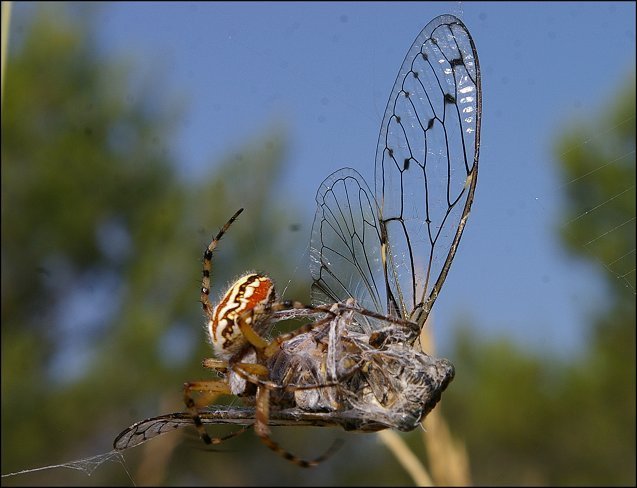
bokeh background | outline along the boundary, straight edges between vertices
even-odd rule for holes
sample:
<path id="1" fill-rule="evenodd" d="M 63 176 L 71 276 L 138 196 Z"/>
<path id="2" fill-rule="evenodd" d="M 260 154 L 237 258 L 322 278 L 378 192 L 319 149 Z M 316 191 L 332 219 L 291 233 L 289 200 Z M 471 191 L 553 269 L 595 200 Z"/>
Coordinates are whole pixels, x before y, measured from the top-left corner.
<path id="1" fill-rule="evenodd" d="M 109 451 L 114 437 L 126 426 L 145 417 L 181 410 L 181 384 L 206 377 L 199 360 L 210 355 L 198 302 L 201 255 L 210 238 L 239 206 L 246 210 L 215 254 L 213 297 L 220 294 L 229 281 L 250 268 L 271 274 L 283 297 L 309 301 L 308 249 L 316 189 L 325 176 L 344 165 L 354 167 L 371 181 L 379 125 L 395 75 L 413 39 L 434 16 L 452 12 L 466 23 L 476 42 L 482 69 L 484 106 L 479 180 L 474 207 L 453 266 L 430 320 L 438 354 L 453 360 L 458 373 L 438 407 L 457 445 L 466 451 L 471 482 L 478 484 L 635 484 L 635 4 L 631 2 L 548 3 L 291 3 L 14 3 L 12 7 L 3 79 L 2 118 L 2 474 L 81 459 Z M 273 437 L 305 458 L 320 454 L 337 436 L 347 441 L 337 456 L 314 470 L 302 470 L 277 457 L 249 433 L 207 452 L 192 433 L 171 433 L 123 454 L 124 462 L 104 462 L 90 472 L 59 468 L 2 478 L 2 485 L 205 484 L 405 484 L 413 481 L 377 436 L 314 428 L 278 428 Z M 427 466 L 431 462 L 425 446 L 438 443 L 427 431 L 400 435 Z"/>

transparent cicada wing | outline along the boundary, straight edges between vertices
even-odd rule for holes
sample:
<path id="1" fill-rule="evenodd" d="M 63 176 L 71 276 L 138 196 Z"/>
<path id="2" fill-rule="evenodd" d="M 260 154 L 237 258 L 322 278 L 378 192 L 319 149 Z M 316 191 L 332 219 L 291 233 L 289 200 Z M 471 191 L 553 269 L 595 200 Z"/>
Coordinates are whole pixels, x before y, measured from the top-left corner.
<path id="1" fill-rule="evenodd" d="M 401 316 L 423 325 L 443 284 L 459 243 L 473 199 L 477 179 L 481 108 L 480 70 L 475 45 L 467 29 L 461 21 L 449 14 L 433 20 L 424 28 L 407 53 L 392 90 L 383 119 L 377 149 L 375 171 L 375 193 L 379 207 L 380 235 L 386 235 L 386 241 L 382 243 L 383 269 L 387 282 L 388 311 L 395 307 Z"/>
<path id="2" fill-rule="evenodd" d="M 355 410 L 350 409 L 346 410 L 325 412 L 321 411 L 308 411 L 298 408 L 288 408 L 286 409 L 273 409 L 268 420 L 269 426 L 285 426 L 294 427 L 303 426 L 326 427 L 341 427 L 348 431 L 356 430 L 373 432 L 389 427 L 393 427 L 391 421 L 385 424 L 386 418 L 364 418 Z M 124 430 L 115 439 L 113 445 L 115 450 L 123 451 L 137 446 L 166 433 L 186 428 L 194 428 L 193 416 L 186 412 L 176 412 L 147 419 L 137 422 Z M 254 407 L 242 407 L 227 405 L 217 405 L 202 409 L 198 414 L 203 425 L 214 425 L 231 424 L 245 427 L 241 430 L 218 440 L 222 440 L 244 431 L 246 426 L 251 426 L 255 423 L 256 412 Z M 439 363 L 445 365 L 439 360 L 434 360 Z"/>
<path id="3" fill-rule="evenodd" d="M 313 278 L 312 301 L 316 304 L 329 304 L 337 302 L 344 302 L 353 297 L 359 305 L 370 310 L 384 312 L 386 301 L 380 246 L 381 240 L 378 216 L 378 209 L 374 195 L 361 175 L 351 168 L 343 168 L 330 175 L 320 186 L 316 196 L 317 210 L 312 230 L 311 247 L 311 269 Z"/>
<path id="4" fill-rule="evenodd" d="M 393 87 L 382 122 L 375 162 L 375 191 L 373 195 L 363 177 L 353 169 L 345 168 L 330 175 L 321 185 L 317 194 L 317 211 L 313 226 L 311 248 L 314 303 L 343 302 L 353 297 L 361 307 L 417 322 L 422 327 L 446 277 L 460 239 L 473 198 L 477 177 L 481 106 L 480 74 L 476 50 L 471 36 L 461 21 L 449 14 L 435 19 L 424 28 L 408 51 Z"/>

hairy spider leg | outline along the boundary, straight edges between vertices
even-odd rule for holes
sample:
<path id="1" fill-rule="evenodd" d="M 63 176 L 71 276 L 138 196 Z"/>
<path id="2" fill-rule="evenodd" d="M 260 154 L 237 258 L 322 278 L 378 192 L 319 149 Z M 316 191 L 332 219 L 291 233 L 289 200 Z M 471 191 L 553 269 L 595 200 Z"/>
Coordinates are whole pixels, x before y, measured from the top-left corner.
<path id="1" fill-rule="evenodd" d="M 213 403 L 218 396 L 226 394 L 231 394 L 228 384 L 222 381 L 194 381 L 185 383 L 183 392 L 185 405 L 193 420 L 195 427 L 204 443 L 210 445 L 216 445 L 226 440 L 239 435 L 246 431 L 248 427 L 245 427 L 228 435 L 221 437 L 210 437 L 205 428 L 199 415 L 199 408 Z M 192 396 L 192 392 L 197 392 L 201 394 L 196 399 Z"/>
<path id="2" fill-rule="evenodd" d="M 262 387 L 257 387 L 257 394 L 255 432 L 267 447 L 285 459 L 303 468 L 315 467 L 330 457 L 342 444 L 342 440 L 338 439 L 320 456 L 312 460 L 307 460 L 300 458 L 283 448 L 270 437 L 269 418 L 270 395 L 269 389 Z"/>

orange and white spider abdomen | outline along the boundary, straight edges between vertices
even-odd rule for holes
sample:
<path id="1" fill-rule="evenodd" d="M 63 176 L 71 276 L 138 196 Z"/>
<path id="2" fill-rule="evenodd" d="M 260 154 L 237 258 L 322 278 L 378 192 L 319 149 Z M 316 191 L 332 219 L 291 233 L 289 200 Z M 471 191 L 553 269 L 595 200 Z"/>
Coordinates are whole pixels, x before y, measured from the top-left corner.
<path id="1" fill-rule="evenodd" d="M 245 321 L 247 325 L 254 326 L 256 321 L 253 316 L 247 312 L 259 306 L 266 306 L 272 304 L 275 300 L 275 293 L 274 284 L 270 278 L 261 274 L 251 273 L 240 278 L 231 286 L 215 308 L 212 314 L 212 318 L 208 321 L 208 334 L 218 359 L 228 360 L 249 343 L 241 331 L 238 322 L 240 317 Z"/>

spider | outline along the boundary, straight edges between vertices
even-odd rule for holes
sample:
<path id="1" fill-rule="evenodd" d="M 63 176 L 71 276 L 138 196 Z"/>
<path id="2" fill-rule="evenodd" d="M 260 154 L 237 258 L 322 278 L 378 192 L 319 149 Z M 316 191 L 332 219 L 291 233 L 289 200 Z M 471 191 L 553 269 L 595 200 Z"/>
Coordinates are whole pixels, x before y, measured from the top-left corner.
<path id="1" fill-rule="evenodd" d="M 286 459 L 302 467 L 316 466 L 330 455 L 336 448 L 336 444 L 316 459 L 308 461 L 298 457 L 283 448 L 271 438 L 268 425 L 270 402 L 275 402 L 277 406 L 292 405 L 292 400 L 286 397 L 286 391 L 315 388 L 315 385 L 283 385 L 269 380 L 270 372 L 266 364 L 280 350 L 281 344 L 322 324 L 326 320 L 319 320 L 268 341 L 261 336 L 276 321 L 286 317 L 320 313 L 330 316 L 335 314 L 326 307 L 315 307 L 294 301 L 277 301 L 273 280 L 263 274 L 249 273 L 236 280 L 229 288 L 216 306 L 212 305 L 209 299 L 212 264 L 212 254 L 222 237 L 244 209 L 239 209 L 226 223 L 204 251 L 201 296 L 201 302 L 207 322 L 207 333 L 217 359 L 208 358 L 203 361 L 203 366 L 223 374 L 223 380 L 195 381 L 184 383 L 184 402 L 203 441 L 207 444 L 217 444 L 246 430 L 246 428 L 226 437 L 210 438 L 199 416 L 199 408 L 212 404 L 219 395 L 234 395 L 248 398 L 256 403 L 254 431 L 266 446 Z M 282 390 L 274 399 L 271 395 L 271 390 Z M 193 393 L 198 393 L 198 398 L 193 397 Z"/>

